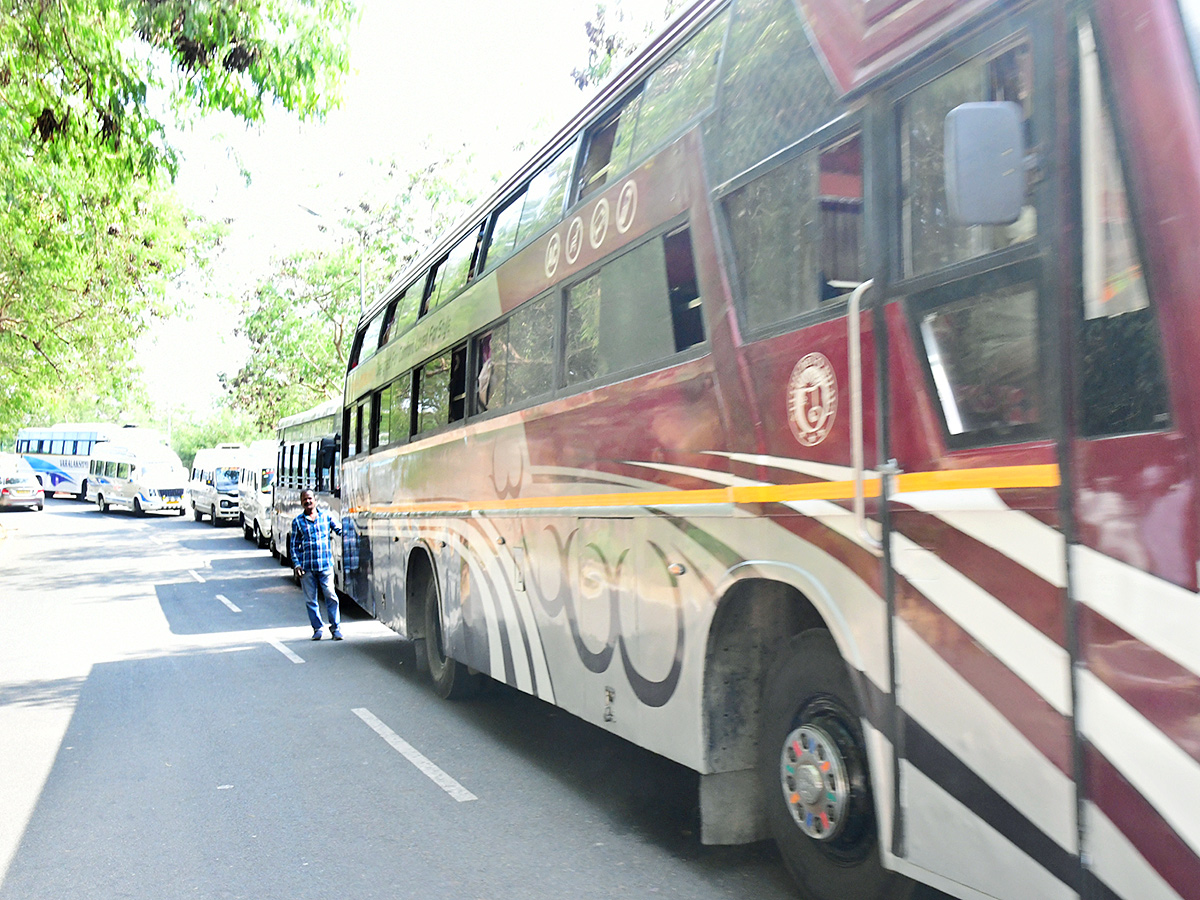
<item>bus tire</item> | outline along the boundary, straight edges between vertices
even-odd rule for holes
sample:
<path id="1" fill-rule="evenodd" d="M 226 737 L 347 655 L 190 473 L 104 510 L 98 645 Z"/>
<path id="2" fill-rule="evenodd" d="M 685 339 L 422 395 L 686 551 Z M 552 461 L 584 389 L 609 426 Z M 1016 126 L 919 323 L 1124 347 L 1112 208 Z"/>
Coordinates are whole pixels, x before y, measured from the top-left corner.
<path id="1" fill-rule="evenodd" d="M 267 546 L 267 542 L 264 538 L 257 521 L 255 521 L 252 530 L 253 542 L 258 549 L 265 549 Z"/>
<path id="2" fill-rule="evenodd" d="M 76 495 L 76 499 L 80 501 L 86 501 L 87 489 L 87 481 L 86 479 L 81 482 L 80 492 Z"/>
<path id="3" fill-rule="evenodd" d="M 769 827 L 786 865 L 806 900 L 901 900 L 911 894 L 912 881 L 882 868 L 871 783 L 858 705 L 846 666 L 829 631 L 819 628 L 806 630 L 784 644 L 768 672 L 763 700 L 758 769 Z"/>
<path id="4" fill-rule="evenodd" d="M 217 515 L 216 508 L 214 505 L 210 510 L 210 522 L 213 527 L 219 527 L 220 524 Z"/>
<path id="5" fill-rule="evenodd" d="M 473 696 L 479 692 L 482 679 L 480 675 L 472 673 L 467 666 L 445 655 L 435 580 L 431 575 L 427 580 L 424 606 L 425 628 L 424 635 L 425 655 L 430 676 L 436 692 L 444 700 L 459 700 Z"/>
<path id="6" fill-rule="evenodd" d="M 201 511 L 197 508 L 193 506 L 192 512 L 194 521 L 197 522 L 201 522 L 203 516 Z"/>
<path id="7" fill-rule="evenodd" d="M 140 517 L 145 515 L 145 511 L 140 503 L 140 499 L 135 496 L 133 504 L 133 511 L 135 515 Z"/>
<path id="8" fill-rule="evenodd" d="M 108 502 L 107 504 L 102 493 L 97 493 L 97 507 L 100 513 L 107 513 L 109 508 Z"/>

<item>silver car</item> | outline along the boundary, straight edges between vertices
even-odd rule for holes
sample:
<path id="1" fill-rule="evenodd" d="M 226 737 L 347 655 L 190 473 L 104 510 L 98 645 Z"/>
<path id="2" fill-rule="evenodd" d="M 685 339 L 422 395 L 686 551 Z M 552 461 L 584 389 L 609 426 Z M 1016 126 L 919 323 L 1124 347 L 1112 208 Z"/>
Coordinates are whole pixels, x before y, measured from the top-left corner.
<path id="1" fill-rule="evenodd" d="M 42 511 L 44 507 L 45 497 L 43 489 L 32 468 L 26 460 L 19 455 L 8 453 L 0 453 L 0 509 L 16 507 L 26 507 Z"/>

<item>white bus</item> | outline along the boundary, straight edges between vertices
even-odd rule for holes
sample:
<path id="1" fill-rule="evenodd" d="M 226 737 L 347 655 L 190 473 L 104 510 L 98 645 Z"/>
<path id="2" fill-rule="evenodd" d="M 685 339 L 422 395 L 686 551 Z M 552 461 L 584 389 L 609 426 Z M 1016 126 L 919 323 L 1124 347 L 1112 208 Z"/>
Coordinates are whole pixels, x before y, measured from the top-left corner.
<path id="1" fill-rule="evenodd" d="M 77 499 L 85 499 L 86 479 L 90 456 L 94 447 L 98 442 L 111 440 L 125 430 L 121 426 L 102 423 L 61 423 L 50 427 L 40 428 L 23 428 L 18 431 L 15 450 L 33 467 L 47 498 L 58 492 L 74 494 Z"/>
<path id="2" fill-rule="evenodd" d="M 281 420 L 278 427 L 278 453 L 270 545 L 273 554 L 283 562 L 290 561 L 289 539 L 291 522 L 300 511 L 299 493 L 302 489 L 311 488 L 315 493 L 318 506 L 329 511 L 330 515 L 340 519 L 342 514 L 340 474 L 341 461 L 337 423 L 341 410 L 341 401 L 333 400 Z M 339 589 L 346 590 L 341 546 L 345 533 L 341 540 L 334 538 L 335 580 Z"/>
<path id="3" fill-rule="evenodd" d="M 238 486 L 239 508 L 239 520 L 246 540 L 254 541 L 259 548 L 266 548 L 272 533 L 272 509 L 278 445 L 276 440 L 253 441 L 246 452 L 240 472 Z"/>
<path id="4" fill-rule="evenodd" d="M 125 507 L 138 515 L 160 511 L 183 515 L 183 496 L 188 474 L 177 454 L 164 445 L 153 443 L 124 445 L 110 440 L 97 444 L 89 461 L 86 482 L 86 499 L 95 503 L 100 512 L 107 512 L 111 506 Z"/>

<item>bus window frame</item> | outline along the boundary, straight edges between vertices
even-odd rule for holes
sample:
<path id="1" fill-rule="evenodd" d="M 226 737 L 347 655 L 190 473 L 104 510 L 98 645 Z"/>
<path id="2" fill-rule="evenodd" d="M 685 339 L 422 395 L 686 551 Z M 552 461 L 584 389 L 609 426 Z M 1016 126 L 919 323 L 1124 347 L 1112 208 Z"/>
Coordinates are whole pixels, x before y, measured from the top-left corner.
<path id="1" fill-rule="evenodd" d="M 986 428 L 952 435 L 931 366 L 920 322 L 926 314 L 978 294 L 1031 282 L 1036 292 L 1038 376 L 1042 383 L 1054 383 L 1062 378 L 1059 344 L 1061 333 L 1055 304 L 1060 290 L 1056 262 L 1059 221 L 1054 205 L 1055 179 L 1074 177 L 1069 172 L 1045 172 L 1030 181 L 1027 200 L 1038 218 L 1034 237 L 926 272 L 906 276 L 905 241 L 902 207 L 903 162 L 901 150 L 902 106 L 906 98 L 923 87 L 982 56 L 994 59 L 1023 43 L 1029 46 L 1033 64 L 1031 124 L 1037 147 L 1054 147 L 1060 125 L 1055 121 L 1054 29 L 1046 10 L 1034 7 L 998 14 L 976 32 L 931 57 L 921 58 L 878 98 L 887 141 L 876 156 L 864 164 L 894 186 L 868 219 L 885 235 L 886 263 L 892 279 L 876 302 L 882 304 L 902 298 L 910 338 L 924 375 L 926 389 L 946 448 L 950 452 L 987 450 L 1053 439 L 1059 433 L 1063 404 L 1070 401 L 1061 391 L 1047 390 L 1042 394 L 1039 421 L 1005 428 Z"/>
<path id="2" fill-rule="evenodd" d="M 882 205 L 874 188 L 871 168 L 879 154 L 865 109 L 860 108 L 841 113 L 824 125 L 712 189 L 711 200 L 714 209 L 721 256 L 727 268 L 730 293 L 743 342 L 747 344 L 763 341 L 846 316 L 850 291 L 815 308 L 758 328 L 751 327 L 747 318 L 747 300 L 738 266 L 724 199 L 766 175 L 812 151 L 836 145 L 857 133 L 863 148 L 863 206 L 864 274 L 869 275 L 880 254 L 872 238 Z"/>
<path id="3" fill-rule="evenodd" d="M 563 289 L 561 285 L 556 285 L 522 302 L 491 322 L 473 332 L 468 339 L 468 402 L 467 421 L 484 421 L 502 415 L 531 408 L 555 399 L 558 394 L 562 356 L 562 328 L 559 319 L 564 308 L 561 294 Z M 521 403 L 480 410 L 477 387 L 481 365 L 479 343 L 481 339 L 507 323 L 526 306 L 544 300 L 551 298 L 552 311 L 556 318 L 554 325 L 553 370 L 550 389 L 532 397 Z M 559 302 L 554 302 L 556 296 Z"/>
<path id="4" fill-rule="evenodd" d="M 657 227 L 582 270 L 555 286 L 558 295 L 557 310 L 555 382 L 554 399 L 570 397 L 601 387 L 660 371 L 671 369 L 711 353 L 711 331 L 707 314 L 702 311 L 702 319 L 705 329 L 705 335 L 703 340 L 682 351 L 674 351 L 663 357 L 583 381 L 566 384 L 567 324 L 567 291 L 594 276 L 607 265 L 655 240 L 662 241 L 667 235 L 684 228 L 693 229 L 691 210 L 686 210 L 661 224 Z M 669 293 L 665 300 L 669 303 Z"/>

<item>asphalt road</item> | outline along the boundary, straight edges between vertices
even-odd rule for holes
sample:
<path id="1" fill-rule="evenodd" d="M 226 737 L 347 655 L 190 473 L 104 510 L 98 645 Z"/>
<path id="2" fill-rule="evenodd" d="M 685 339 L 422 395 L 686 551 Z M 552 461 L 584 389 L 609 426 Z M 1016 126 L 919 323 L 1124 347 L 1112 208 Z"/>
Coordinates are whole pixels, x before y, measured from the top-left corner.
<path id="1" fill-rule="evenodd" d="M 238 528 L 216 528 L 184 518 L 142 518 L 57 498 L 43 512 L 0 512 L 0 900 L 144 898 L 427 898 L 442 900 L 522 898 L 796 898 L 773 846 L 707 847 L 699 844 L 695 774 L 501 685 L 468 703 L 439 701 L 416 666 L 411 645 L 353 608 L 345 611 L 345 642 L 311 642 L 301 592 L 269 554 L 244 541 Z"/>

